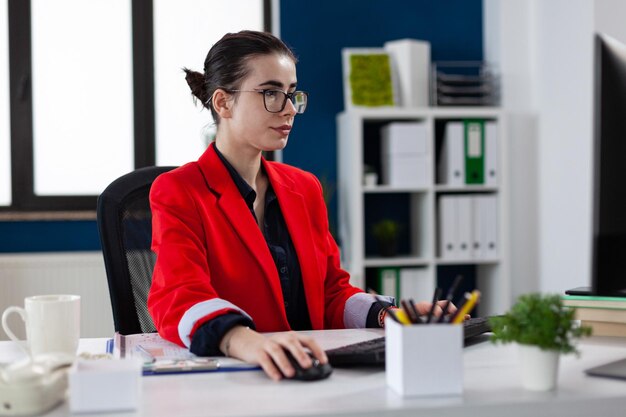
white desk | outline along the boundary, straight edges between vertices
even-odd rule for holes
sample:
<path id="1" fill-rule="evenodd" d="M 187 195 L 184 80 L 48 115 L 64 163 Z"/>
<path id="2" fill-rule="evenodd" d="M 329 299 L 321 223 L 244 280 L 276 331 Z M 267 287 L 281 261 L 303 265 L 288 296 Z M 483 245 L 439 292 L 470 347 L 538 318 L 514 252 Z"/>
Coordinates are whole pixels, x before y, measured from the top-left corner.
<path id="1" fill-rule="evenodd" d="M 178 417 L 207 416 L 420 416 L 471 416 L 475 415 L 500 417 L 529 416 L 599 416 L 606 417 L 626 415 L 626 381 L 589 377 L 582 373 L 584 369 L 626 356 L 626 339 L 592 338 L 581 343 L 581 358 L 570 355 L 562 356 L 558 389 L 553 392 L 538 393 L 522 390 L 519 379 L 516 350 L 513 346 L 495 346 L 489 343 L 481 343 L 464 349 L 464 395 L 456 397 L 402 398 L 386 387 L 384 371 L 373 369 L 336 369 L 330 379 L 314 382 L 287 381 L 271 382 L 261 371 L 143 377 L 143 408 L 138 413 L 116 413 L 111 416 L 174 416 Z M 378 336 L 381 332 L 373 329 L 311 332 L 325 348 L 335 347 L 351 341 L 362 340 Z M 0 363 L 20 357 L 20 352 L 9 342 L 0 342 Z M 87 339 L 81 341 L 80 351 L 104 352 L 106 339 Z M 70 415 L 66 403 L 46 415 L 51 416 Z"/>

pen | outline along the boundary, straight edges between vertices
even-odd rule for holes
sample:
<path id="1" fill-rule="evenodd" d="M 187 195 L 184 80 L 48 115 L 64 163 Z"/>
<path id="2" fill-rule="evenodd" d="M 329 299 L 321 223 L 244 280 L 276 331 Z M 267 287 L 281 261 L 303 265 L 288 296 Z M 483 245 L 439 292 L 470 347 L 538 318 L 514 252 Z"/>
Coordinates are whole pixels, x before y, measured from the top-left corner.
<path id="1" fill-rule="evenodd" d="M 452 324 L 459 324 L 463 321 L 465 316 L 476 304 L 481 294 L 479 290 L 473 290 L 471 295 L 466 293 L 466 301 L 463 306 L 459 308 L 451 320 Z"/>
<path id="2" fill-rule="evenodd" d="M 438 321 L 439 323 L 443 323 L 445 321 L 445 317 L 448 311 L 448 310 L 458 286 L 459 286 L 460 282 L 462 281 L 463 277 L 462 275 L 457 275 L 457 276 L 453 282 L 447 294 L 446 299 L 447 302 L 444 307 L 441 315 Z"/>
<path id="3" fill-rule="evenodd" d="M 409 307 L 416 318 L 416 322 L 417 324 L 421 324 L 425 322 L 423 318 L 421 317 L 415 306 L 415 303 L 413 299 L 411 297 L 408 301 Z"/>
<path id="4" fill-rule="evenodd" d="M 410 308 L 410 303 L 405 300 L 401 300 L 401 302 L 402 308 L 406 315 L 409 319 L 411 324 L 416 324 L 419 322 L 419 318 L 417 314 L 415 314 L 415 310 Z"/>
<path id="5" fill-rule="evenodd" d="M 426 321 L 426 323 L 431 323 L 434 312 L 438 302 L 441 295 L 441 291 L 442 291 L 440 287 L 437 287 L 434 292 L 431 308 L 430 308 Z"/>
<path id="6" fill-rule="evenodd" d="M 136 345 L 135 348 L 139 353 L 143 356 L 145 365 L 146 364 L 150 364 L 156 362 L 156 359 L 150 352 L 140 345 Z"/>

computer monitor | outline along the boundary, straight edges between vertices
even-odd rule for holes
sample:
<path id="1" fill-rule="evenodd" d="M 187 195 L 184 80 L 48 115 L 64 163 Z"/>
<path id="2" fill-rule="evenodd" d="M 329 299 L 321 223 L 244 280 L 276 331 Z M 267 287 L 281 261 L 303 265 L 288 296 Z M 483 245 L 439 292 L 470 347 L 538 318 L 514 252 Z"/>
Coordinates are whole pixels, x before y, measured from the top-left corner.
<path id="1" fill-rule="evenodd" d="M 565 292 L 571 295 L 587 295 L 626 296 L 626 45 L 605 34 L 596 34 L 594 41 L 594 118 L 593 175 L 593 213 L 591 267 L 591 287 L 578 287 Z"/>
<path id="2" fill-rule="evenodd" d="M 593 218 L 591 269 L 592 275 L 591 290 L 594 295 L 626 296 L 626 45 L 609 36 L 602 34 L 595 34 L 594 63 L 594 148 L 593 171 Z"/>

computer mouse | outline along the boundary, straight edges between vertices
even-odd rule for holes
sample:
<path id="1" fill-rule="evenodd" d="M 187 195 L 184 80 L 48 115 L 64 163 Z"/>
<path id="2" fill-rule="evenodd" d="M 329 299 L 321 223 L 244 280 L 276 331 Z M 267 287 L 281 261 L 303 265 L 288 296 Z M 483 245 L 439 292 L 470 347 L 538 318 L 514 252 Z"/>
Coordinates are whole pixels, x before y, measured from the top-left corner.
<path id="1" fill-rule="evenodd" d="M 323 364 L 310 353 L 308 353 L 313 363 L 311 367 L 307 368 L 303 368 L 295 358 L 289 351 L 285 350 L 286 355 L 295 370 L 295 375 L 289 378 L 285 378 L 303 381 L 312 381 L 324 379 L 330 376 L 333 371 L 333 369 L 329 363 Z"/>

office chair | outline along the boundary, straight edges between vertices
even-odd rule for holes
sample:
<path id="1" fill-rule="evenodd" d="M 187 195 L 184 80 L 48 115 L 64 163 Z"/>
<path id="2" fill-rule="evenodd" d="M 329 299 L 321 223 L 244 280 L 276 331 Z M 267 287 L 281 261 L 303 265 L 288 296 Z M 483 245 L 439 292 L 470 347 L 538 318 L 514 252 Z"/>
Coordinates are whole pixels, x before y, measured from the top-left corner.
<path id="1" fill-rule="evenodd" d="M 151 249 L 152 227 L 149 194 L 152 183 L 161 174 L 176 167 L 147 167 L 138 169 L 115 180 L 99 196 L 97 206 L 97 221 L 105 264 L 113 315 L 115 331 L 125 335 L 130 334 L 154 332 L 156 329 L 147 309 L 147 297 L 151 285 L 152 275 L 156 258 Z"/>

